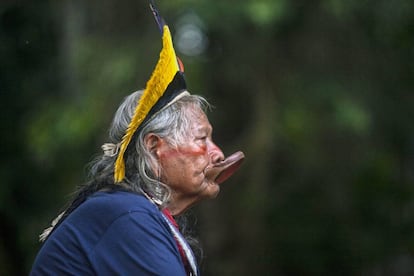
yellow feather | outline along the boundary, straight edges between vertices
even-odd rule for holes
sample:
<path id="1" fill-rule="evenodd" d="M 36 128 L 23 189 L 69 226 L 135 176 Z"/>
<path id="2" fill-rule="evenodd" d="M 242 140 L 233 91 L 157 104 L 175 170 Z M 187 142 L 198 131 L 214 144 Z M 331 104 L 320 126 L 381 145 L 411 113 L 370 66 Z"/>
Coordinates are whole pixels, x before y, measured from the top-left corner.
<path id="1" fill-rule="evenodd" d="M 116 183 L 117 183 L 123 180 L 125 176 L 125 167 L 124 154 L 134 134 L 154 105 L 163 94 L 179 69 L 169 29 L 167 25 L 164 26 L 162 41 L 163 41 L 163 45 L 158 62 L 151 77 L 147 83 L 143 94 L 134 112 L 133 116 L 122 141 L 117 159 L 115 163 L 115 167 L 114 178 Z"/>

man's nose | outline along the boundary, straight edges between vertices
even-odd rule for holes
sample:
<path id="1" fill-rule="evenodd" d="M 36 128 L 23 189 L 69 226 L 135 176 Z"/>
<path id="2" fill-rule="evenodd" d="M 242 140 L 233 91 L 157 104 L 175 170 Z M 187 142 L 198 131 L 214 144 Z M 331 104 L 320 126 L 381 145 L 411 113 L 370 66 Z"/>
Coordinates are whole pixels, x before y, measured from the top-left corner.
<path id="1" fill-rule="evenodd" d="M 209 146 L 209 152 L 210 160 L 212 164 L 218 163 L 224 160 L 224 155 L 222 151 L 214 142 L 210 141 Z"/>

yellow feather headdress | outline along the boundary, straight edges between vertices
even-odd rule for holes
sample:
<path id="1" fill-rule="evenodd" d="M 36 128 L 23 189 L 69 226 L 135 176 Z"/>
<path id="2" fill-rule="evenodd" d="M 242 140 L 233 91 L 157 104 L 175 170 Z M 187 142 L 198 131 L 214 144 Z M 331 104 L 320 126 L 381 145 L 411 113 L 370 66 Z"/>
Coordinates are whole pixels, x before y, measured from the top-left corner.
<path id="1" fill-rule="evenodd" d="M 186 89 L 182 66 L 175 53 L 169 28 L 162 20 L 154 6 L 150 4 L 153 13 L 162 33 L 162 49 L 160 53 L 158 61 L 155 68 L 135 109 L 133 116 L 123 137 L 115 164 L 114 179 L 116 184 L 120 182 L 125 178 L 125 166 L 124 155 L 134 135 L 141 126 L 155 114 L 172 101 Z"/>

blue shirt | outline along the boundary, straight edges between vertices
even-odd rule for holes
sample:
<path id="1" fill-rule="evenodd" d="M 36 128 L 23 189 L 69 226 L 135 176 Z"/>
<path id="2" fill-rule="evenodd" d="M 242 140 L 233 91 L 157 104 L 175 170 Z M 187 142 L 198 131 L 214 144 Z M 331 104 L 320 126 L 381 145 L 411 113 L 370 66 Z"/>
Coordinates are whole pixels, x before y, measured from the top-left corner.
<path id="1" fill-rule="evenodd" d="M 98 192 L 90 197 L 76 209 L 53 231 L 40 250 L 34 262 L 30 275 L 186 275 L 180 254 L 175 240 L 169 227 L 158 208 L 143 196 L 122 191 L 114 192 Z"/>

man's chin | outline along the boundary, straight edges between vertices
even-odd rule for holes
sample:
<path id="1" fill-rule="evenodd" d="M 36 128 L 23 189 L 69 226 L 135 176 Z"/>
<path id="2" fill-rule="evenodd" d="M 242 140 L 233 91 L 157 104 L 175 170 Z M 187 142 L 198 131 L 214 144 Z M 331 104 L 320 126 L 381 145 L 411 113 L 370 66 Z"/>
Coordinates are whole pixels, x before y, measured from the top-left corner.
<path id="1" fill-rule="evenodd" d="M 212 181 L 208 183 L 206 188 L 203 193 L 203 198 L 208 199 L 212 199 L 216 198 L 220 191 L 220 187 L 216 182 Z"/>

